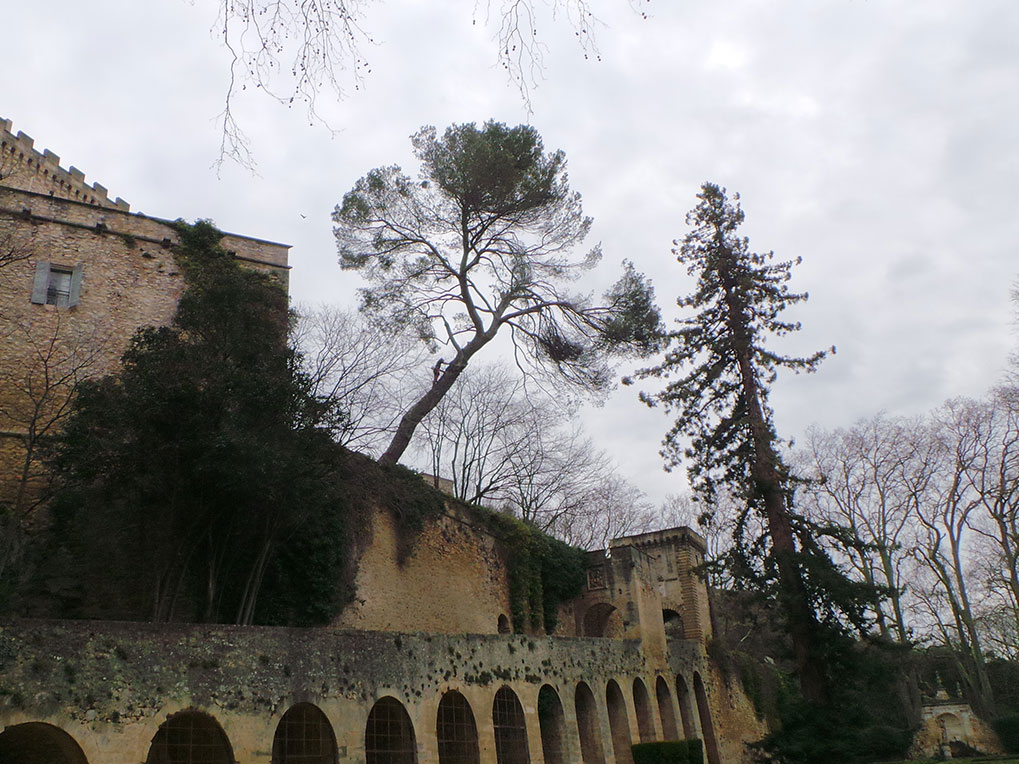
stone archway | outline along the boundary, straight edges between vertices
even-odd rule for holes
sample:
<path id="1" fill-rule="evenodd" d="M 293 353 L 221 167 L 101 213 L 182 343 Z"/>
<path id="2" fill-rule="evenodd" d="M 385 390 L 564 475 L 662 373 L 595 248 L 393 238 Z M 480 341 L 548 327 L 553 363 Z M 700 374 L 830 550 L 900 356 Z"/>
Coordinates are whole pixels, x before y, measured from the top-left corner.
<path id="1" fill-rule="evenodd" d="M 385 696 L 376 702 L 369 713 L 366 724 L 364 744 L 366 764 L 417 764 L 417 751 L 413 724 L 406 710 L 400 701 L 390 696 Z"/>
<path id="2" fill-rule="evenodd" d="M 0 761 L 4 764 L 88 764 L 85 755 L 78 744 L 71 735 L 56 726 L 40 722 L 28 722 L 7 727 L 0 735 Z"/>
<path id="3" fill-rule="evenodd" d="M 193 764 L 197 762 L 204 764 L 234 764 L 234 758 L 231 746 L 225 733 L 217 721 L 210 715 L 194 710 L 186 710 L 173 715 L 160 726 L 152 740 L 146 760 L 146 764 Z"/>
<path id="4" fill-rule="evenodd" d="M 274 736 L 272 752 L 272 764 L 337 764 L 337 745 L 332 727 L 325 715 L 317 706 L 309 703 L 300 703 L 291 707 L 281 718 Z"/>

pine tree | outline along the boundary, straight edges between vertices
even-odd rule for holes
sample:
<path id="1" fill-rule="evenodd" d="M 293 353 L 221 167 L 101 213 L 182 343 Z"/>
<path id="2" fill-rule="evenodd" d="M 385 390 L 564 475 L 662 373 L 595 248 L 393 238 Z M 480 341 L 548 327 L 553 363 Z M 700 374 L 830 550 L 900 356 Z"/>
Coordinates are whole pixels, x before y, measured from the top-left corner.
<path id="1" fill-rule="evenodd" d="M 751 252 L 748 239 L 737 232 L 744 218 L 737 195 L 727 199 L 725 188 L 706 182 L 698 195 L 699 203 L 686 217 L 692 229 L 673 252 L 698 283 L 692 294 L 678 299 L 678 306 L 694 313 L 679 320 L 679 328 L 669 333 L 666 356 L 660 365 L 642 370 L 639 375 L 670 380 L 660 393 L 640 395 L 648 406 L 660 404 L 679 415 L 665 439 L 662 454 L 670 468 L 688 459 L 688 475 L 697 497 L 710 509 L 721 485 L 745 503 L 732 560 L 739 575 L 771 590 L 786 617 L 802 693 L 807 700 L 825 704 L 830 694 L 819 637 L 819 613 L 834 569 L 792 506 L 794 484 L 779 451 L 780 444 L 767 398 L 778 368 L 813 372 L 829 350 L 801 358 L 780 355 L 766 348 L 766 339 L 798 330 L 800 325 L 779 319 L 783 309 L 807 298 L 787 289 L 793 262 L 772 263 L 773 255 Z M 767 538 L 746 539 L 747 517 L 755 511 L 763 518 Z M 858 618 L 863 610 L 850 602 L 851 617 Z"/>

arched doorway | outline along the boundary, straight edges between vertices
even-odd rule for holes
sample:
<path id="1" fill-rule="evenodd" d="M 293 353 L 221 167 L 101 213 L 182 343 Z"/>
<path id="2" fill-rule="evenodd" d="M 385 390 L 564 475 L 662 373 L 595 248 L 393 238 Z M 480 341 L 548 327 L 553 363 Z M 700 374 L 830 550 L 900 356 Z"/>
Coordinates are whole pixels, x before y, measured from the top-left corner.
<path id="1" fill-rule="evenodd" d="M 716 739 L 714 734 L 710 711 L 703 682 L 699 673 L 695 672 L 693 676 L 694 689 L 705 752 L 708 764 L 720 764 L 720 759 Z"/>
<path id="2" fill-rule="evenodd" d="M 566 759 L 565 736 L 565 717 L 563 707 L 557 692 L 548 684 L 541 686 L 538 697 L 538 716 L 544 764 L 564 764 Z"/>
<path id="3" fill-rule="evenodd" d="M 337 764 L 337 745 L 332 727 L 325 715 L 317 706 L 307 703 L 300 703 L 290 708 L 283 716 L 278 725 L 274 736 L 272 754 L 272 764 Z"/>
<path id="4" fill-rule="evenodd" d="M 580 681 L 575 694 L 575 708 L 581 747 L 582 761 L 586 764 L 604 764 L 604 750 L 602 744 L 596 704 L 593 693 L 586 683 Z"/>
<path id="5" fill-rule="evenodd" d="M 529 764 L 528 740 L 523 709 L 516 694 L 507 686 L 503 686 L 495 694 L 492 713 L 497 764 Z"/>
<path id="6" fill-rule="evenodd" d="M 700 737 L 695 724 L 693 713 L 691 706 L 691 698 L 687 683 L 682 675 L 677 675 L 676 680 L 677 695 L 683 729 L 682 734 L 683 739 L 692 739 Z"/>
<path id="7" fill-rule="evenodd" d="M 682 616 L 678 611 L 671 609 L 662 609 L 666 637 L 676 639 L 684 639 L 684 626 Z"/>
<path id="8" fill-rule="evenodd" d="M 210 715 L 192 710 L 176 713 L 160 726 L 150 745 L 145 764 L 233 764 L 234 758 L 228 738 L 216 720 Z"/>
<path id="9" fill-rule="evenodd" d="M 653 742 L 655 738 L 654 724 L 649 696 L 644 682 L 638 677 L 633 680 L 633 695 L 634 705 L 638 726 L 639 737 L 641 742 Z"/>
<path id="10" fill-rule="evenodd" d="M 436 734 L 440 764 L 478 764 L 480 760 L 477 729 L 474 715 L 466 698 L 459 691 L 452 690 L 445 693 L 439 703 L 436 725 Z"/>
<path id="11" fill-rule="evenodd" d="M 87 764 L 87 760 L 81 748 L 71 735 L 56 726 L 39 722 L 28 722 L 7 727 L 0 735 L 0 761 L 4 764 Z"/>
<path id="12" fill-rule="evenodd" d="M 616 764 L 633 764 L 630 748 L 632 740 L 626 714 L 625 702 L 619 686 L 614 680 L 609 680 L 606 689 L 606 700 L 614 755 Z"/>
<path id="13" fill-rule="evenodd" d="M 403 705 L 395 698 L 387 696 L 378 700 L 373 706 L 368 716 L 365 729 L 365 746 L 366 764 L 417 764 L 417 754 L 415 738 L 412 722 Z"/>
<path id="14" fill-rule="evenodd" d="M 666 740 L 676 740 L 680 739 L 679 732 L 677 726 L 674 708 L 671 695 L 668 684 L 664 678 L 660 676 L 656 679 L 656 697 L 662 724 L 663 735 Z"/>
<path id="15" fill-rule="evenodd" d="M 599 603 L 592 606 L 585 612 L 582 625 L 583 636 L 592 637 L 621 637 L 623 631 L 621 618 L 617 610 L 613 605 L 606 603 Z"/>

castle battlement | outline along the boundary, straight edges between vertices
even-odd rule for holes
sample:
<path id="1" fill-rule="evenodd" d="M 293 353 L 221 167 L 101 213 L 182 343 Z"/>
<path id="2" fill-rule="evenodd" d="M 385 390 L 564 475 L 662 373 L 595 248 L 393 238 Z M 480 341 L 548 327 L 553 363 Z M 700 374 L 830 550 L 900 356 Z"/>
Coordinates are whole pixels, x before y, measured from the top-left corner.
<path id="1" fill-rule="evenodd" d="M 66 170 L 60 166 L 60 157 L 48 149 L 39 152 L 34 146 L 34 139 L 21 130 L 14 134 L 12 120 L 0 118 L 0 180 L 4 180 L 6 185 L 23 190 L 108 208 L 129 211 L 131 206 L 121 198 L 110 199 L 106 188 L 97 182 L 90 185 L 85 181 L 85 173 L 73 166 Z"/>

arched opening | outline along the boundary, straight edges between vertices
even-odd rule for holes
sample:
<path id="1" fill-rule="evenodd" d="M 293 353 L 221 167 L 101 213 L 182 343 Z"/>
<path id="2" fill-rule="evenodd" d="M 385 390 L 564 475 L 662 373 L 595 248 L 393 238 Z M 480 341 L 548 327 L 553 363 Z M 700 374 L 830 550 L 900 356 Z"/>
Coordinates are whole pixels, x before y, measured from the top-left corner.
<path id="1" fill-rule="evenodd" d="M 606 698 L 614 756 L 617 764 L 633 764 L 630 748 L 632 744 L 626 713 L 625 701 L 618 685 L 614 680 L 609 680 L 606 689 Z"/>
<path id="2" fill-rule="evenodd" d="M 437 715 L 436 734 L 440 764 L 478 764 L 480 760 L 476 722 L 469 704 L 465 697 L 457 691 L 452 690 L 445 693 L 440 701 Z"/>
<path id="3" fill-rule="evenodd" d="M 684 628 L 682 616 L 678 611 L 671 609 L 662 609 L 663 619 L 666 636 L 670 638 L 680 639 L 684 638 Z"/>
<path id="4" fill-rule="evenodd" d="M 671 695 L 668 684 L 664 678 L 659 676 L 656 681 L 656 697 L 659 708 L 662 726 L 663 735 L 666 740 L 676 740 L 680 739 L 679 732 L 677 726 L 674 708 Z"/>
<path id="5" fill-rule="evenodd" d="M 7 727 L 0 735 L 0 762 L 7 764 L 87 764 L 87 760 L 79 745 L 67 732 L 50 724 L 38 722 L 28 722 Z"/>
<path id="6" fill-rule="evenodd" d="M 586 764 L 604 764 L 604 751 L 601 739 L 596 704 L 592 691 L 586 683 L 580 681 L 575 694 L 575 708 L 581 747 L 582 761 Z"/>
<path id="7" fill-rule="evenodd" d="M 504 614 L 500 614 L 498 618 L 498 626 L 497 624 L 498 633 L 503 634 L 507 634 L 511 633 L 511 626 L 509 618 Z"/>
<path id="8" fill-rule="evenodd" d="M 300 703 L 290 708 L 282 717 L 277 727 L 273 741 L 272 764 L 337 764 L 337 748 L 334 732 L 327 718 L 319 708 L 309 703 Z"/>
<path id="9" fill-rule="evenodd" d="M 366 764 L 416 764 L 417 760 L 416 744 L 412 722 L 403 705 L 395 698 L 387 696 L 378 700 L 373 706 L 368 716 L 365 731 L 365 746 Z"/>
<path id="10" fill-rule="evenodd" d="M 554 688 L 546 684 L 541 687 L 538 697 L 538 716 L 544 764 L 564 764 L 566 758 L 565 743 L 565 715 L 560 699 Z"/>
<path id="11" fill-rule="evenodd" d="M 699 673 L 695 672 L 693 676 L 694 691 L 706 757 L 709 764 L 720 764 L 720 760 L 704 685 Z"/>
<path id="12" fill-rule="evenodd" d="M 146 764 L 233 764 L 234 758 L 228 738 L 216 720 L 207 714 L 196 711 L 183 711 L 172 716 L 160 726 L 152 740 L 146 760 Z"/>
<path id="13" fill-rule="evenodd" d="M 653 742 L 655 738 L 654 726 L 650 701 L 648 692 L 644 683 L 640 678 L 635 678 L 633 684 L 633 695 L 634 705 L 638 726 L 639 737 L 641 742 Z"/>
<path id="14" fill-rule="evenodd" d="M 692 739 L 700 737 L 695 724 L 691 704 L 690 693 L 686 682 L 682 675 L 677 675 L 676 680 L 677 695 L 683 729 L 682 731 L 684 739 Z"/>
<path id="15" fill-rule="evenodd" d="M 606 603 L 599 603 L 592 606 L 585 612 L 582 625 L 583 636 L 592 637 L 618 637 L 622 635 L 622 620 L 617 610 L 613 605 Z"/>
<path id="16" fill-rule="evenodd" d="M 529 759 L 526 723 L 522 707 L 516 694 L 507 686 L 503 686 L 495 694 L 492 713 L 497 762 L 497 764 L 529 764 Z"/>
<path id="17" fill-rule="evenodd" d="M 942 744 L 948 744 L 954 741 L 965 741 L 965 732 L 961 721 L 958 716 L 949 712 L 939 714 L 936 719 L 939 728 Z"/>

